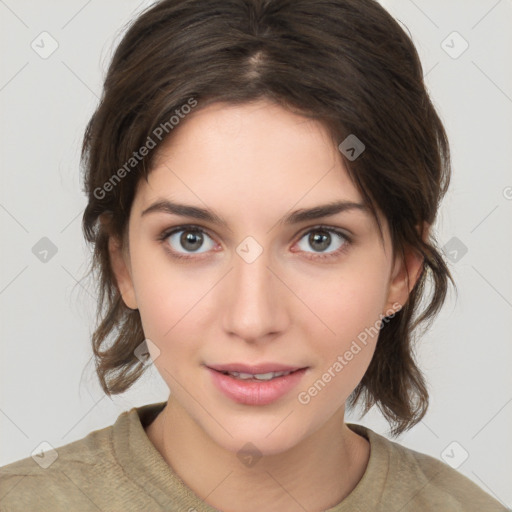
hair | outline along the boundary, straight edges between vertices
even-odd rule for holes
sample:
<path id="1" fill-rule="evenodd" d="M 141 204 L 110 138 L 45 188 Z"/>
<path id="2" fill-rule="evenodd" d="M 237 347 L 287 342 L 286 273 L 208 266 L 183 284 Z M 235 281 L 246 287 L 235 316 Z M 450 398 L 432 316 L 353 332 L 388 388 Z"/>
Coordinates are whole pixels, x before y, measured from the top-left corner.
<path id="1" fill-rule="evenodd" d="M 84 236 L 93 249 L 89 273 L 94 274 L 98 291 L 97 322 L 92 338 L 95 367 L 101 386 L 107 395 L 124 393 L 148 368 L 133 352 L 145 339 L 139 312 L 124 305 L 111 265 L 107 242 L 112 235 L 126 244 L 130 211 L 139 179 L 148 180 L 156 151 L 146 149 L 171 137 L 173 128 L 194 103 L 201 108 L 216 102 L 240 105 L 263 98 L 294 112 L 323 123 L 337 146 L 352 134 L 365 144 L 365 151 L 354 160 L 339 151 L 349 174 L 382 231 L 377 210 L 388 220 L 394 256 L 412 248 L 424 258 L 422 271 L 403 307 L 382 323 L 373 359 L 359 384 L 347 400 L 349 410 L 362 401 L 365 415 L 375 403 L 391 426 L 394 437 L 418 423 L 427 412 L 429 397 L 425 380 L 415 361 L 413 331 L 421 324 L 429 327 L 445 301 L 449 280 L 455 285 L 431 229 L 425 234 L 424 223 L 432 225 L 449 184 L 451 169 L 449 144 L 444 128 L 426 90 L 421 63 L 413 42 L 396 21 L 376 0 L 162 0 L 153 4 L 131 23 L 114 53 L 105 78 L 102 97 L 85 130 L 81 156 L 84 190 L 88 198 L 82 221 Z M 422 311 L 419 307 L 429 281 L 433 290 Z"/>

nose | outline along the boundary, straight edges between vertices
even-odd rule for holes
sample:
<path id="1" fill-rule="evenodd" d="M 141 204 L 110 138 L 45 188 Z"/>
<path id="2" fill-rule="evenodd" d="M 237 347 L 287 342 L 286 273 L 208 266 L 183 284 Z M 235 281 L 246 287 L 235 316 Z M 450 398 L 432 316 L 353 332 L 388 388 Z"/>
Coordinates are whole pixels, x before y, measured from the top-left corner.
<path id="1" fill-rule="evenodd" d="M 249 343 L 256 343 L 271 339 L 284 330 L 287 318 L 285 294 L 291 293 L 278 277 L 276 270 L 272 268 L 272 262 L 268 251 L 264 250 L 252 261 L 242 252 L 233 255 L 232 268 L 226 278 L 223 291 L 226 295 L 224 315 L 224 329 L 231 336 L 235 336 Z"/>

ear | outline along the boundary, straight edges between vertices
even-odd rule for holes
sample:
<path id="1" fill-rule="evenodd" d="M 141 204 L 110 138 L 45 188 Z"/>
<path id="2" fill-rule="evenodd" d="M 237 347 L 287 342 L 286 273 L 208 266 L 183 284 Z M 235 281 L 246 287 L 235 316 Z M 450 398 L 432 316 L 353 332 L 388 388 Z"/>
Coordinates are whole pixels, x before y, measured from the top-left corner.
<path id="1" fill-rule="evenodd" d="M 390 310 L 397 311 L 396 304 L 398 303 L 402 308 L 407 301 L 411 292 L 422 273 L 424 259 L 422 255 L 411 248 L 405 248 L 403 258 L 401 253 L 396 254 L 393 268 L 389 284 L 387 301 L 385 315 L 389 313 Z M 430 226 L 425 223 L 423 229 L 422 237 L 425 242 L 429 236 Z"/>
<path id="2" fill-rule="evenodd" d="M 108 247 L 111 265 L 119 291 L 126 306 L 131 309 L 138 309 L 133 282 L 129 256 L 124 249 L 120 239 L 113 235 L 109 235 Z"/>

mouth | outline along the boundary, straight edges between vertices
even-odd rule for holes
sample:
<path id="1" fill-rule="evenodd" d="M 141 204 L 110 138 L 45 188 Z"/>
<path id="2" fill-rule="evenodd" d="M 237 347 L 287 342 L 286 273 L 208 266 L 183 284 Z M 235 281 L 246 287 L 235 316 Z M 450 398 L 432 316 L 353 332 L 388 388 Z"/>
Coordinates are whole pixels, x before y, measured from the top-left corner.
<path id="1" fill-rule="evenodd" d="M 278 372 L 256 373 L 256 374 L 241 372 L 220 372 L 226 375 L 228 375 L 235 378 L 243 380 L 264 381 L 268 381 L 276 378 L 281 377 L 288 375 L 294 371 L 289 371 L 287 372 Z"/>
<path id="2" fill-rule="evenodd" d="M 233 363 L 225 365 L 210 365 L 206 366 L 211 376 L 213 383 L 219 391 L 235 402 L 248 405 L 267 405 L 283 397 L 298 385 L 298 384 L 309 367 L 287 366 L 281 364 L 269 363 L 249 366 L 249 365 Z"/>
<path id="3" fill-rule="evenodd" d="M 230 363 L 232 364 L 216 365 L 211 365 L 206 367 L 223 374 L 231 376 L 231 377 L 242 380 L 268 381 L 277 378 L 282 377 L 306 368 L 307 367 L 292 366 L 284 365 L 277 363 L 263 363 L 256 365 L 248 365 L 241 363 Z"/>

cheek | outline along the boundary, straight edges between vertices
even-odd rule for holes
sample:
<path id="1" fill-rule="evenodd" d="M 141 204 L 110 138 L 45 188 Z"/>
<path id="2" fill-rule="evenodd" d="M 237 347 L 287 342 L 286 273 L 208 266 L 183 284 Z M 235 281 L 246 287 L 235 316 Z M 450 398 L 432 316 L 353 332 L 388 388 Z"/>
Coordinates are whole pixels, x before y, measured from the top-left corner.
<path id="1" fill-rule="evenodd" d="M 175 279 L 170 288 L 160 281 L 155 282 L 147 281 L 138 296 L 139 309 L 145 334 L 149 339 L 154 338 L 156 342 L 168 345 L 172 340 L 179 339 L 184 341 L 198 328 L 197 318 L 201 310 L 201 297 L 204 293 L 195 292 L 189 287 L 181 288 Z"/>
<path id="2" fill-rule="evenodd" d="M 166 262 L 164 257 L 156 258 L 152 261 L 145 259 L 139 254 L 139 259 L 132 257 L 134 283 L 140 315 L 145 337 L 150 339 L 159 349 L 160 353 L 155 363 L 156 367 L 163 366 L 170 369 L 179 366 L 179 361 L 185 359 L 192 360 L 200 345 L 201 336 L 197 333 L 202 329 L 200 322 L 205 322 L 208 316 L 205 309 L 209 303 L 208 298 L 208 291 L 211 287 L 211 280 L 207 276 L 203 278 L 190 270 L 181 269 Z"/>
<path id="3" fill-rule="evenodd" d="M 325 324 L 329 326 L 329 330 L 325 329 L 322 323 L 322 335 L 312 333 L 312 338 L 315 342 L 312 348 L 315 364 L 311 377 L 301 390 L 303 394 L 298 397 L 301 404 L 314 403 L 315 411 L 324 411 L 320 414 L 324 419 L 332 414 L 346 401 L 363 377 L 373 357 L 379 333 L 379 307 L 380 303 L 370 296 L 363 296 L 348 293 L 353 299 L 347 302 L 343 301 L 344 294 L 339 295 L 339 301 L 326 303 L 325 313 L 322 317 Z"/>
<path id="4" fill-rule="evenodd" d="M 341 269 L 339 274 L 327 282 L 323 279 L 322 286 L 310 286 L 307 296 L 311 302 L 311 309 L 318 318 L 309 326 L 316 326 L 310 336 L 315 342 L 313 349 L 317 364 L 314 374 L 308 384 L 315 387 L 312 393 L 318 392 L 318 403 L 324 403 L 325 407 L 330 410 L 342 401 L 346 399 L 360 381 L 367 369 L 373 356 L 379 333 L 381 314 L 384 310 L 387 296 L 386 275 L 387 270 L 385 261 L 374 258 L 359 259 Z"/>
<path id="5" fill-rule="evenodd" d="M 384 311 L 386 304 L 388 288 L 386 279 L 387 275 L 386 261 L 368 258 L 359 258 L 340 268 L 339 273 L 330 275 L 328 279 L 320 280 L 317 286 L 310 282 L 308 288 L 301 292 L 303 297 L 307 297 L 310 308 L 320 320 L 317 324 L 327 333 L 326 337 L 332 341 L 338 350 L 342 348 L 360 333 L 374 325 Z"/>

